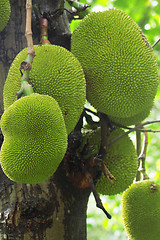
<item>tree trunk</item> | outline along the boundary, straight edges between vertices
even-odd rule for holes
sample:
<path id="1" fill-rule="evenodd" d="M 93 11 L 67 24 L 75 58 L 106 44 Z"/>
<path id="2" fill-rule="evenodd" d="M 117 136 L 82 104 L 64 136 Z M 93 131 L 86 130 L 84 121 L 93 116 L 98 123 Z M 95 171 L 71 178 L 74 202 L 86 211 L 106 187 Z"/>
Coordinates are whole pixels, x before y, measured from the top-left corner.
<path id="1" fill-rule="evenodd" d="M 84 189 L 79 189 L 70 182 L 65 175 L 65 170 L 62 162 L 53 177 L 42 183 L 33 185 L 16 183 L 8 179 L 0 168 L 0 239 L 3 240 L 9 239 L 10 240 L 31 240 L 29 239 L 38 240 L 86 240 L 86 214 L 87 204 L 90 192 L 90 188 Z M 19 0 L 10 0 L 11 6 L 11 17 L 7 26 L 0 34 L 0 116 L 3 112 L 3 87 L 10 66 L 14 58 L 21 49 L 26 47 L 25 30 L 25 1 Z M 49 23 L 49 40 L 54 44 L 60 45 L 69 49 L 70 47 L 70 36 L 69 23 L 65 11 L 61 14 L 55 14 L 59 8 L 61 1 L 57 0 L 35 0 L 32 4 L 36 4 L 42 15 L 50 18 Z M 33 13 L 33 36 L 34 44 L 38 44 L 40 29 L 36 18 Z M 2 144 L 3 138 L 0 134 L 0 145 Z"/>

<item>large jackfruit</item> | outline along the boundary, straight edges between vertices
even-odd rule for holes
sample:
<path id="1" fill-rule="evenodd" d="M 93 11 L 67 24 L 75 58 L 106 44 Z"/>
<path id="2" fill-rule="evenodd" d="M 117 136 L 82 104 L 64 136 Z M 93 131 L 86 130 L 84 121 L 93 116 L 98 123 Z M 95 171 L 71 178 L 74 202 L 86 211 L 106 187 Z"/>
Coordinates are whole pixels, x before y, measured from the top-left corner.
<path id="1" fill-rule="evenodd" d="M 11 11 L 10 2 L 9 0 L 0 0 L 0 32 L 4 29 L 7 24 L 9 20 Z"/>
<path id="2" fill-rule="evenodd" d="M 64 121 L 62 113 L 58 104 L 52 97 L 35 93 L 31 95 L 21 98 L 8 107 L 2 116 L 1 121 L 1 127 L 4 137 L 4 141 L 1 148 L 0 159 L 1 166 L 4 172 L 11 180 L 23 183 L 36 184 L 46 180 L 53 175 L 64 156 L 67 146 L 67 135 Z"/>
<path id="3" fill-rule="evenodd" d="M 122 203 L 122 215 L 125 229 L 130 240 L 159 240 L 160 238 L 160 184 L 158 184 L 151 180 L 146 180 L 141 182 L 137 182 L 131 185 L 127 190 L 123 192 Z"/>
<path id="4" fill-rule="evenodd" d="M 81 66 L 79 62 L 73 55 L 73 54 L 64 48 L 59 46 L 53 45 L 40 46 L 36 45 L 34 47 L 36 55 L 33 62 L 32 68 L 30 72 L 30 76 L 29 83 L 33 86 L 34 92 L 45 95 L 49 95 L 55 98 L 59 105 L 62 111 L 66 126 L 67 131 L 68 135 L 73 129 L 77 123 L 84 107 L 85 102 L 86 98 L 86 83 L 83 71 Z M 11 105 L 16 99 L 16 94 L 19 90 L 21 85 L 21 75 L 19 69 L 21 62 L 23 62 L 27 55 L 27 49 L 24 49 L 17 55 L 12 64 L 9 71 L 4 87 L 3 95 L 4 103 L 4 109 Z"/>
<path id="5" fill-rule="evenodd" d="M 158 75 L 158 65 L 153 50 L 138 25 L 123 11 L 116 9 L 110 9 L 103 12 L 94 12 L 85 17 L 74 31 L 72 35 L 71 44 L 71 51 L 79 60 L 84 70 L 87 84 L 87 99 L 97 110 L 106 114 L 111 118 L 116 118 L 117 123 L 119 123 L 118 118 L 122 119 L 126 118 L 125 125 L 137 124 L 147 117 L 152 106 L 157 89 L 159 80 Z"/>
<path id="6" fill-rule="evenodd" d="M 113 176 L 115 177 L 116 181 L 115 180 L 113 184 L 105 177 L 103 173 L 102 174 L 101 178 L 97 181 L 96 188 L 99 193 L 105 195 L 114 195 L 119 193 L 125 190 L 128 186 L 132 184 L 137 172 L 138 168 L 138 163 L 137 156 L 134 145 L 129 137 L 130 136 L 124 136 L 116 142 L 109 146 L 108 149 L 104 163 Z M 100 129 L 97 130 L 92 132 L 89 137 L 89 144 L 98 149 L 100 145 Z M 121 129 L 118 128 L 109 134 L 109 143 L 116 138 L 124 133 L 125 132 Z"/>

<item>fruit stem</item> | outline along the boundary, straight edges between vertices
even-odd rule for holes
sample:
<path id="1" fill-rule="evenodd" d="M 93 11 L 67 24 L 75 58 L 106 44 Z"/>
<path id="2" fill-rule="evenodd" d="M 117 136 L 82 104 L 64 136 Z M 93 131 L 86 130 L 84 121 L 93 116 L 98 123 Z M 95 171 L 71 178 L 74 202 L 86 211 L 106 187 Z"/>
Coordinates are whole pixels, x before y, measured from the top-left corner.
<path id="1" fill-rule="evenodd" d="M 148 144 L 148 133 L 146 132 L 144 132 L 144 136 L 142 150 L 138 158 L 140 162 L 139 172 L 141 172 L 143 176 L 143 180 L 147 179 L 149 178 L 147 174 L 146 173 L 145 165 L 146 155 Z M 141 128 L 145 129 L 144 127 Z"/>
<path id="2" fill-rule="evenodd" d="M 141 151 L 141 132 L 137 132 L 136 130 L 136 146 L 137 156 L 141 156 L 140 155 Z M 138 169 L 136 177 L 136 181 L 139 181 L 141 176 L 140 173 L 139 169 Z M 140 158 L 138 157 L 138 166 L 140 166 Z"/>
<path id="3" fill-rule="evenodd" d="M 105 159 L 107 153 L 108 147 L 108 139 L 109 133 L 108 120 L 107 115 L 103 114 L 104 113 L 99 113 L 100 118 L 101 132 L 101 142 L 99 151 L 99 155 L 101 155 L 103 160 Z"/>
<path id="4" fill-rule="evenodd" d="M 106 157 L 108 149 L 109 143 L 108 138 L 109 140 L 109 126 L 111 130 L 113 130 L 113 126 L 111 124 L 109 119 L 107 115 L 100 112 L 99 113 L 101 129 L 101 141 L 98 155 L 101 160 L 102 160 L 102 171 L 107 179 L 112 183 L 114 182 L 111 180 L 117 180 L 114 177 L 107 168 L 104 163 L 104 161 Z"/>
<path id="5" fill-rule="evenodd" d="M 26 60 L 21 63 L 20 70 L 22 74 L 21 81 L 21 87 L 19 91 L 18 91 L 16 95 L 17 95 L 17 99 L 21 98 L 22 96 L 26 96 L 30 95 L 34 92 L 32 86 L 28 83 L 29 77 L 29 72 L 31 69 L 33 60 L 35 56 L 35 53 L 33 43 L 31 26 L 31 22 L 32 4 L 32 0 L 26 0 L 26 30 L 25 35 L 27 40 L 28 50 L 27 56 Z M 22 70 L 23 68 L 24 72 L 22 73 L 21 69 Z"/>
<path id="6" fill-rule="evenodd" d="M 41 36 L 40 44 L 45 45 L 50 45 L 51 44 L 49 40 L 48 39 L 48 20 L 45 18 L 41 18 L 40 21 Z"/>

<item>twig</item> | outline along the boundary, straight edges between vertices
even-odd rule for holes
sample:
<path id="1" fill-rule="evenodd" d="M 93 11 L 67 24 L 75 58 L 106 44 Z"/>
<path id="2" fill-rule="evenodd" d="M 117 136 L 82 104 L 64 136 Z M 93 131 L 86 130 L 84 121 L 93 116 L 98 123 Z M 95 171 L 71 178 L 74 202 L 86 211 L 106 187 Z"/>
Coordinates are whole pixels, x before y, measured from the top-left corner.
<path id="1" fill-rule="evenodd" d="M 135 131 L 143 126 L 154 123 L 159 123 L 160 121 L 160 120 L 155 120 L 153 121 L 148 121 L 137 125 L 133 128 L 132 128 L 128 131 L 119 136 L 115 139 L 109 143 L 109 146 L 116 142 L 117 141 L 121 138 L 125 136 L 134 131 Z"/>
<path id="2" fill-rule="evenodd" d="M 141 152 L 141 132 L 136 132 L 136 146 L 137 156 L 139 156 Z M 136 177 L 136 181 L 139 181 L 140 179 L 140 173 L 138 169 Z M 138 157 L 138 166 L 140 166 L 140 160 Z"/>
<path id="3" fill-rule="evenodd" d="M 111 215 L 107 212 L 103 205 L 99 196 L 97 192 L 94 184 L 92 180 L 90 179 L 89 178 L 90 187 L 91 185 L 91 190 L 94 196 L 96 202 L 96 206 L 102 210 L 104 212 L 108 219 L 111 219 Z"/>
<path id="4" fill-rule="evenodd" d="M 138 158 L 140 162 L 139 171 L 142 172 L 143 176 L 143 179 L 147 179 L 149 178 L 147 174 L 146 173 L 145 165 L 146 155 L 148 144 L 148 135 L 145 131 L 144 134 L 143 145 L 142 150 Z"/>
<path id="5" fill-rule="evenodd" d="M 114 183 L 113 180 L 117 181 L 116 180 L 114 176 L 113 176 L 106 166 L 103 160 L 100 158 L 96 156 L 93 158 L 94 162 L 96 162 L 96 165 L 99 165 L 102 172 L 109 181 L 113 184 Z"/>
<path id="6" fill-rule="evenodd" d="M 156 133 L 160 132 L 160 130 L 144 129 L 140 128 L 141 129 L 135 129 L 136 132 L 149 132 Z M 128 130 L 133 129 L 133 128 L 118 124 L 114 122 L 111 122 L 116 126 L 117 126 L 121 128 L 128 129 Z"/>
<path id="7" fill-rule="evenodd" d="M 33 45 L 32 33 L 31 26 L 31 21 L 32 5 L 32 0 L 26 0 L 26 29 L 25 36 L 27 40 L 28 52 L 28 54 L 33 55 L 33 59 L 35 55 L 35 53 Z"/>
<path id="8" fill-rule="evenodd" d="M 151 47 L 153 48 L 159 43 L 160 39 L 160 37 Z"/>

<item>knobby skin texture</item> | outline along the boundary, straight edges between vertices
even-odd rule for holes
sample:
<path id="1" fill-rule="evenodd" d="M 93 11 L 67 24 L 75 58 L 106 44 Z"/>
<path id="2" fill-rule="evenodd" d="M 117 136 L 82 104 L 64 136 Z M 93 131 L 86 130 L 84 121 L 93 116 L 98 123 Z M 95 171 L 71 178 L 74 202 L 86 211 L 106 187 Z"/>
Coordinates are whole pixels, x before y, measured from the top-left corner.
<path id="1" fill-rule="evenodd" d="M 53 175 L 64 156 L 67 146 L 67 136 L 66 129 L 62 113 L 58 104 L 52 97 L 35 93 L 31 95 L 21 98 L 8 107 L 2 116 L 1 121 L 1 127 L 4 137 L 4 141 L 1 148 L 0 159 L 1 166 L 5 174 L 12 180 L 17 182 L 35 184 L 42 182 L 46 180 Z"/>
<path id="2" fill-rule="evenodd" d="M 8 22 L 10 17 L 11 9 L 9 0 L 0 0 L 0 32 L 4 29 Z"/>
<path id="3" fill-rule="evenodd" d="M 29 83 L 33 86 L 34 92 L 41 94 L 48 95 L 54 97 L 58 103 L 62 111 L 66 126 L 67 131 L 68 135 L 73 129 L 77 123 L 84 107 L 85 102 L 86 98 L 86 83 L 83 71 L 81 66 L 78 60 L 74 57 L 72 53 L 62 47 L 54 45 L 50 45 L 42 46 L 35 45 L 34 47 L 36 55 L 33 62 L 32 68 L 29 75 Z M 27 49 L 24 49 L 17 55 L 12 64 L 9 71 L 4 87 L 3 95 L 4 101 L 4 107 L 5 109 L 13 103 L 16 99 L 16 92 L 19 92 L 21 81 L 20 83 L 21 75 L 19 69 L 21 63 L 26 59 L 27 53 Z"/>
<path id="4" fill-rule="evenodd" d="M 103 173 L 102 174 L 101 178 L 97 181 L 96 188 L 99 193 L 105 195 L 114 195 L 119 193 L 125 190 L 128 186 L 132 184 L 137 172 L 138 168 L 138 164 L 137 155 L 133 143 L 129 137 L 128 135 L 123 137 L 116 142 L 109 146 L 107 152 L 106 157 L 104 161 L 105 164 L 108 169 L 115 178 L 117 180 L 112 183 L 107 179 Z M 89 137 L 89 143 L 95 147 L 93 148 L 95 148 L 99 149 L 100 143 L 100 129 L 97 130 L 92 132 Z M 118 128 L 109 134 L 109 143 L 125 132 L 121 129 Z"/>
<path id="5" fill-rule="evenodd" d="M 84 70 L 87 84 L 87 99 L 97 110 L 106 114 L 112 119 L 119 123 L 127 125 L 136 124 L 140 122 L 147 117 L 152 107 L 154 98 L 157 90 L 159 80 L 158 77 L 158 68 L 155 56 L 154 55 L 153 50 L 137 24 L 123 11 L 116 9 L 111 9 L 103 12 L 94 12 L 85 17 L 78 26 L 73 33 L 71 41 L 71 51 L 79 60 Z"/>
<path id="6" fill-rule="evenodd" d="M 153 180 L 144 180 L 144 181 L 133 183 L 124 193 L 123 191 L 122 204 L 122 215 L 125 229 L 130 240 L 143 240 L 141 239 L 150 240 L 159 240 L 160 234 L 160 206 L 159 202 L 160 196 L 160 184 L 155 183 Z"/>

